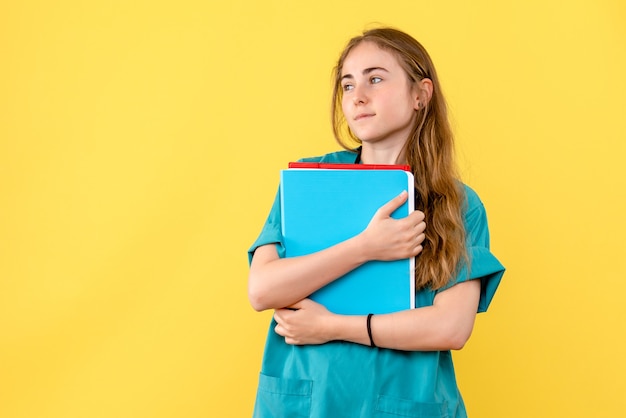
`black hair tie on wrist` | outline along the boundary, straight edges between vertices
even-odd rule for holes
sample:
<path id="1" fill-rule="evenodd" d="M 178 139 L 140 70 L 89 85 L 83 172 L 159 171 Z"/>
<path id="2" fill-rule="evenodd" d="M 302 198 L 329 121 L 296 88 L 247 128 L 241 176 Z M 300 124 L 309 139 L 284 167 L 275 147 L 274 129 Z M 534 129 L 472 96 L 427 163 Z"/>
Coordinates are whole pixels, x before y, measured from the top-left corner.
<path id="1" fill-rule="evenodd" d="M 373 340 L 371 326 L 371 319 L 374 314 L 370 313 L 369 315 L 368 313 L 366 324 L 367 326 L 367 330 L 370 342 L 370 347 L 377 347 Z"/>

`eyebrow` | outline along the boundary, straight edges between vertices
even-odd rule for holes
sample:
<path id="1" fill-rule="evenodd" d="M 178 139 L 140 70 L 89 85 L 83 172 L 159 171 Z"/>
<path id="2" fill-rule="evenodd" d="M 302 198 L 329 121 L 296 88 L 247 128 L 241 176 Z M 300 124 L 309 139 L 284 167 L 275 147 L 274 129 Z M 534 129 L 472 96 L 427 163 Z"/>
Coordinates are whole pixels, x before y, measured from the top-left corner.
<path id="1" fill-rule="evenodd" d="M 381 71 L 388 72 L 388 70 L 383 67 L 371 67 L 364 69 L 362 72 L 363 75 L 366 75 L 372 72 L 380 70 Z M 352 79 L 355 77 L 351 74 L 346 74 L 341 77 L 341 80 L 348 79 Z"/>

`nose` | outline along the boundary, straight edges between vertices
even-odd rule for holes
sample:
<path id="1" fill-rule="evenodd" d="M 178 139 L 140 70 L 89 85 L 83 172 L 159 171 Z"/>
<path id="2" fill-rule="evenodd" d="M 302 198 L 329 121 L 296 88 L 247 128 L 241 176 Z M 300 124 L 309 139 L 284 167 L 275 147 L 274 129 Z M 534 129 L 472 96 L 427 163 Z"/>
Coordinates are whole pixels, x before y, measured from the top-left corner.
<path id="1" fill-rule="evenodd" d="M 359 86 L 355 86 L 353 89 L 353 97 L 352 97 L 354 105 L 359 105 L 367 103 L 367 97 L 366 93 L 363 88 Z"/>

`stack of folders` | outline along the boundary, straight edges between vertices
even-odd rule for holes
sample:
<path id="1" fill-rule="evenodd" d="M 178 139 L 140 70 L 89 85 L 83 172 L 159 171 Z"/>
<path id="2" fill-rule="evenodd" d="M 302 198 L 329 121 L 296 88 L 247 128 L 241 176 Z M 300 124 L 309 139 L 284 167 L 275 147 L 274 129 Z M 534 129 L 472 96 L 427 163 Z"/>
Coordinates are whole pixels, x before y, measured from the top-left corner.
<path id="1" fill-rule="evenodd" d="M 399 166 L 356 164 L 290 163 L 288 169 L 281 171 L 281 200 L 282 230 L 287 257 L 301 256 L 323 250 L 358 234 L 366 228 L 377 210 L 403 191 L 407 191 L 409 196 L 406 202 L 391 215 L 395 218 L 403 218 L 414 210 L 414 178 L 407 166 Z M 380 314 L 415 308 L 414 258 L 394 261 L 370 261 L 313 293 L 310 298 L 325 306 L 331 312 L 350 315 Z"/>

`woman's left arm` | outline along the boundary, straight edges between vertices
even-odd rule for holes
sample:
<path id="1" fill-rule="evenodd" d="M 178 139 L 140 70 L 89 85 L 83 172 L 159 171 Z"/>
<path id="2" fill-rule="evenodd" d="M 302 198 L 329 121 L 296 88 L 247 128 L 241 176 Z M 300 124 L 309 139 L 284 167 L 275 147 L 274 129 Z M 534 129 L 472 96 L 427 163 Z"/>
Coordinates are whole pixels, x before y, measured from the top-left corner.
<path id="1" fill-rule="evenodd" d="M 440 351 L 461 349 L 470 337 L 473 327 L 480 297 L 481 280 L 470 280 L 455 285 L 439 293 L 435 296 L 433 305 L 384 315 L 376 315 L 371 318 L 372 337 L 377 347 L 411 351 Z M 275 331 L 285 338 L 287 343 L 296 345 L 315 344 L 322 344 L 329 341 L 338 340 L 348 341 L 365 345 L 370 345 L 366 324 L 366 316 L 339 315 L 331 313 L 321 305 L 309 299 L 305 299 L 288 308 L 276 310 L 274 317 L 277 323 Z"/>

